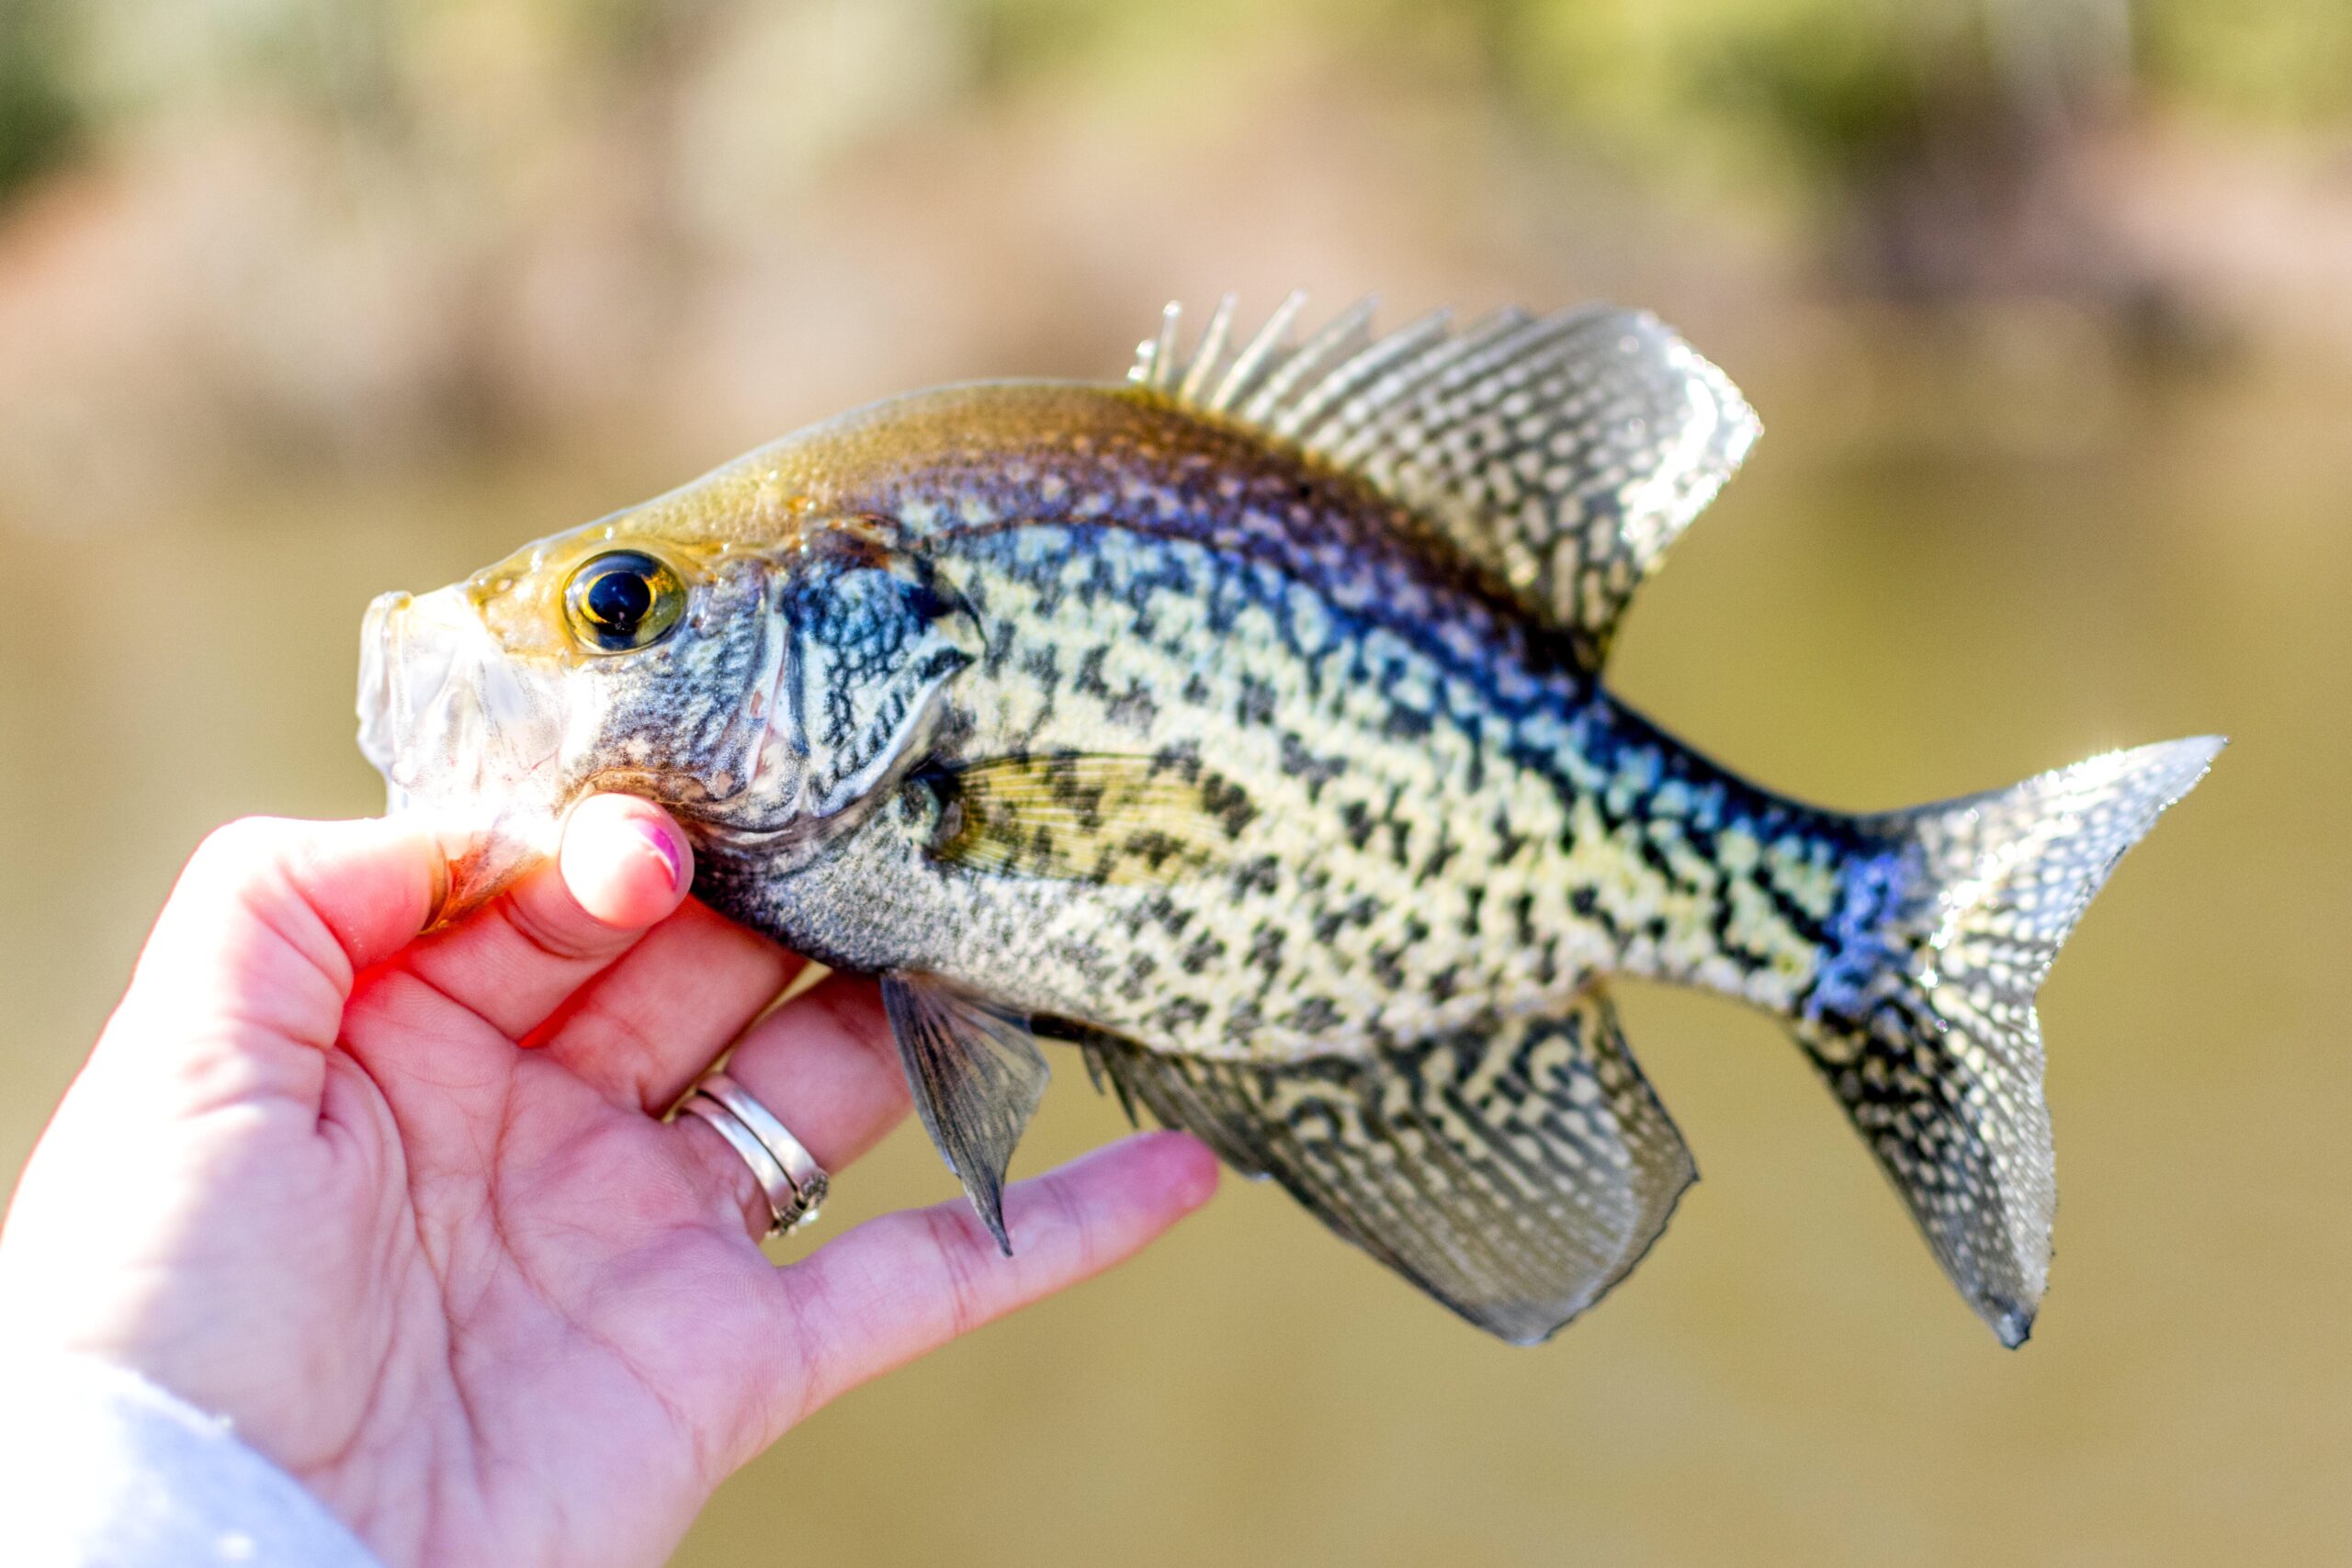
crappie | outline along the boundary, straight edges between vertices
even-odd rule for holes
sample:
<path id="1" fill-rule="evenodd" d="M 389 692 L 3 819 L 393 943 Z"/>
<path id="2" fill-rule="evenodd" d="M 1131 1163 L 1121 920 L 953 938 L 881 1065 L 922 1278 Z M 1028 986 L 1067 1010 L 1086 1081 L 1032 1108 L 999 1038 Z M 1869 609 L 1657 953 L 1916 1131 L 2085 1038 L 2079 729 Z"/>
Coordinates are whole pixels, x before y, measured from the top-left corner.
<path id="1" fill-rule="evenodd" d="M 1613 699 L 1600 681 L 1615 624 L 1645 576 L 1742 459 L 1759 427 L 1729 380 L 1651 317 L 1598 306 L 1542 318 L 1510 310 L 1458 332 L 1441 315 L 1375 339 L 1362 307 L 1295 345 L 1295 299 L 1237 348 L 1228 300 L 1186 353 L 1173 307 L 1125 385 L 1001 381 L 908 395 L 785 438 L 666 496 L 534 545 L 449 589 L 378 600 L 364 630 L 360 741 L 394 795 L 470 815 L 475 836 L 453 871 L 454 904 L 478 902 L 547 848 L 563 810 L 593 789 L 629 789 L 671 806 L 698 843 L 697 893 L 718 909 L 829 964 L 878 975 L 922 1120 L 1001 1243 L 1004 1169 L 1048 1076 L 1037 1037 L 1073 1043 L 1128 1106 L 1198 1134 L 1241 1171 L 1274 1177 L 1329 1225 L 1480 1326 L 1519 1343 L 1546 1338 L 1623 1278 L 1657 1236 L 1695 1168 L 1622 1037 L 1606 983 L 1621 974 L 1735 996 L 1780 1016 L 1843 1103 L 1963 1296 L 2007 1345 L 2024 1340 L 2045 1284 L 2055 1188 L 2034 991 L 2114 861 L 2205 771 L 2222 742 L 2193 739 L 2111 754 L 1994 793 L 1896 813 L 1851 816 L 1783 799 L 1722 770 Z"/>

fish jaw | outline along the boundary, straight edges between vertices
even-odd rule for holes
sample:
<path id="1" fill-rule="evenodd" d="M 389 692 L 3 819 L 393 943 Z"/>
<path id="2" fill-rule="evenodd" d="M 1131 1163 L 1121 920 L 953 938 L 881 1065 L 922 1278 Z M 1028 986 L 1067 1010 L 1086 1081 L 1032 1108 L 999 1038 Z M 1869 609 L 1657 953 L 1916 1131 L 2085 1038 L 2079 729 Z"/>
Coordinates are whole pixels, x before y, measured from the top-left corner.
<path id="1" fill-rule="evenodd" d="M 372 604 L 364 620 L 358 691 L 359 748 L 386 779 L 389 812 L 429 814 L 448 850 L 447 894 L 437 918 L 447 921 L 480 906 L 556 851 L 569 807 L 592 792 L 618 791 L 654 800 L 686 819 L 761 820 L 792 812 L 802 771 L 774 728 L 783 640 L 773 611 L 770 575 L 758 562 L 741 561 L 697 578 L 692 609 L 676 635 L 643 650 L 601 658 L 530 624 L 497 611 L 513 605 L 469 582 L 418 595 L 388 593 Z"/>
<path id="2" fill-rule="evenodd" d="M 428 815 L 444 844 L 448 874 L 435 924 L 481 906 L 555 850 L 571 794 L 564 776 L 566 705 L 560 669 L 512 657 L 500 646 L 459 589 L 447 588 L 427 594 L 387 593 L 370 604 L 363 626 L 357 708 L 360 750 L 386 778 L 388 813 Z"/>

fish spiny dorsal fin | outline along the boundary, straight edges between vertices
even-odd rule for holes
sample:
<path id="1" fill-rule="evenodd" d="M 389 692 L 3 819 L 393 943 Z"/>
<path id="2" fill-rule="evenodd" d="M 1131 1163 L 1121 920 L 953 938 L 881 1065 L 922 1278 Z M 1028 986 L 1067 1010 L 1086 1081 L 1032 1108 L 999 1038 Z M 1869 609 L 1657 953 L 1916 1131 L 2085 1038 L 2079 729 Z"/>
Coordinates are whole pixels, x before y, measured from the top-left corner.
<path id="1" fill-rule="evenodd" d="M 1379 338 L 1370 332 L 1372 303 L 1362 302 L 1300 344 L 1289 339 L 1305 298 L 1294 293 L 1254 336 L 1230 348 L 1234 299 L 1226 296 L 1191 355 L 1181 349 L 1182 310 L 1170 303 L 1156 337 L 1141 344 L 1130 379 L 1187 407 L 1260 429 L 1357 477 L 1421 518 L 1532 616 L 1569 636 L 1589 665 L 1599 669 L 1633 592 L 1741 461 L 1761 427 L 1730 380 L 1652 316 L 1598 304 L 1539 318 L 1508 308 L 1458 331 L 1441 311 Z"/>

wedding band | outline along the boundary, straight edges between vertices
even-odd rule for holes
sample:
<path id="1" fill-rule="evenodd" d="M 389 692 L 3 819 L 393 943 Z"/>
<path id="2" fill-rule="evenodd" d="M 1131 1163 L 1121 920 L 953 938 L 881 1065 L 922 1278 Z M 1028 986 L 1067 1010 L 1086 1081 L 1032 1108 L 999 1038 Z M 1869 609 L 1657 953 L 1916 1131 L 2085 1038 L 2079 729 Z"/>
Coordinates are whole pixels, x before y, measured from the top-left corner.
<path id="1" fill-rule="evenodd" d="M 679 1109 L 697 1115 L 723 1137 L 751 1168 L 763 1191 L 772 1217 L 770 1235 L 786 1234 L 816 1219 L 829 1188 L 829 1178 L 807 1149 L 783 1124 L 741 1085 L 722 1072 L 713 1071 L 699 1083 Z"/>
<path id="2" fill-rule="evenodd" d="M 697 1091 L 716 1100 L 736 1117 L 782 1166 L 806 1212 L 802 1219 L 813 1219 L 829 1190 L 829 1177 L 801 1142 L 763 1104 L 739 1082 L 721 1070 L 712 1070 L 702 1078 Z"/>

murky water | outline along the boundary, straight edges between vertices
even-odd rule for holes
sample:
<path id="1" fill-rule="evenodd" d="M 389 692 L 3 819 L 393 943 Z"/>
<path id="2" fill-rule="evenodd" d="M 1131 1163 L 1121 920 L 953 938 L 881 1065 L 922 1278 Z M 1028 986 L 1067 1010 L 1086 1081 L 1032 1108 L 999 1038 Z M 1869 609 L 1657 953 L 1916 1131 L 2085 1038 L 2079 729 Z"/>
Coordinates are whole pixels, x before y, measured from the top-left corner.
<path id="1" fill-rule="evenodd" d="M 2109 746 L 2215 729 L 2236 739 L 2212 779 L 2126 863 L 2070 947 L 2044 998 L 2064 1193 L 2052 1290 L 2033 1344 L 2004 1354 L 1951 1292 L 1828 1098 L 1772 1024 L 1722 1004 L 1647 989 L 1624 998 L 1630 1033 L 1705 1173 L 1660 1247 L 1612 1300 L 1545 1349 L 1494 1346 L 1326 1236 L 1277 1191 L 1239 1186 L 1125 1273 L 987 1333 L 824 1412 L 723 1492 L 680 1561 L 887 1564 L 1852 1562 L 2324 1562 L 2352 1553 L 2352 1351 L 2340 1322 L 2351 1282 L 2352 1101 L 2352 838 L 2342 807 L 2352 680 L 2352 389 L 2245 372 L 2120 393 L 2079 439 L 2011 440 L 1983 409 L 1865 410 L 1841 444 L 1804 446 L 1814 382 L 1751 388 L 1777 429 L 1634 615 L 1615 667 L 1619 687 L 1668 727 L 1757 779 L 1843 807 L 1889 807 L 2001 784 Z M 11 570 L 0 636 L 0 881 L 10 912 L 0 967 L 10 1022 L 0 1063 L 0 1169 L 14 1171 L 99 1022 L 179 859 L 209 825 L 238 812 L 362 813 L 379 795 L 348 736 L 357 613 L 379 588 L 439 582 L 512 546 L 683 477 L 683 467 L 606 458 L 594 472 L 557 461 L 401 486 L 310 487 L 86 538 L 0 518 Z M 840 1183 L 827 1228 L 953 1190 L 919 1133 L 907 1129 Z M 1069 1059 L 1022 1157 L 1035 1170 L 1117 1130 Z"/>

